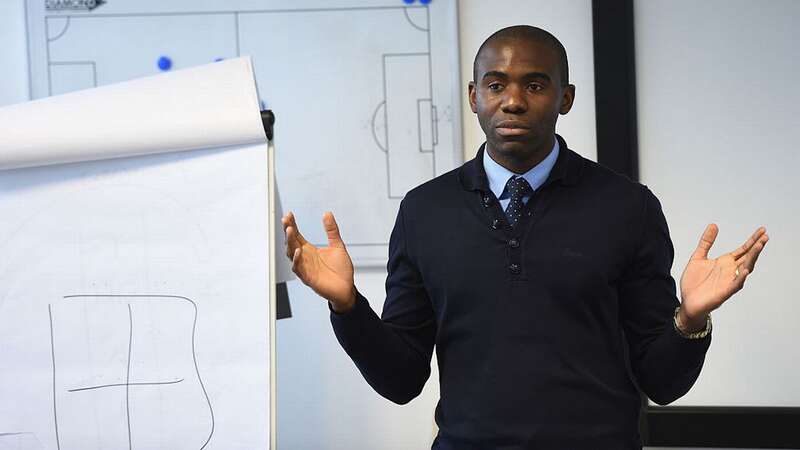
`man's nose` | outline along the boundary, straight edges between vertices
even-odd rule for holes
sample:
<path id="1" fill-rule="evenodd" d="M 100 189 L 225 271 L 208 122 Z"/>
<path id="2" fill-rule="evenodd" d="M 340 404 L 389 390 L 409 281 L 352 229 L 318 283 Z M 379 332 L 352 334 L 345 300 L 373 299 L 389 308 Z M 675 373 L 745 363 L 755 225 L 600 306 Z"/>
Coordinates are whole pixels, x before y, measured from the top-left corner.
<path id="1" fill-rule="evenodd" d="M 504 92 L 503 102 L 501 106 L 503 112 L 514 114 L 520 114 L 527 111 L 527 104 L 523 90 L 514 85 L 509 85 Z"/>

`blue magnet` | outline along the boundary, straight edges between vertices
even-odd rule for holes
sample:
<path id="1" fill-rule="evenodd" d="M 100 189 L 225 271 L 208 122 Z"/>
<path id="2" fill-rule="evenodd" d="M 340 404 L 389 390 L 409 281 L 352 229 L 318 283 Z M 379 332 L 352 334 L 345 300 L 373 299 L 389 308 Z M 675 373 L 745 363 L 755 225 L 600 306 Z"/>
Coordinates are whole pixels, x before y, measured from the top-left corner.
<path id="1" fill-rule="evenodd" d="M 215 57 L 214 62 L 219 62 L 224 60 L 224 58 L 220 57 L 216 58 Z"/>
<path id="2" fill-rule="evenodd" d="M 414 0 L 402 0 L 405 2 L 403 3 L 409 4 L 413 4 L 414 2 Z"/>
<path id="3" fill-rule="evenodd" d="M 158 59 L 157 64 L 158 66 L 161 71 L 167 71 L 171 69 L 172 65 L 172 61 L 169 57 L 165 56 L 162 56 Z"/>
<path id="4" fill-rule="evenodd" d="M 430 3 L 432 1 L 430 0 L 420 0 L 420 2 L 421 4 L 426 5 Z"/>

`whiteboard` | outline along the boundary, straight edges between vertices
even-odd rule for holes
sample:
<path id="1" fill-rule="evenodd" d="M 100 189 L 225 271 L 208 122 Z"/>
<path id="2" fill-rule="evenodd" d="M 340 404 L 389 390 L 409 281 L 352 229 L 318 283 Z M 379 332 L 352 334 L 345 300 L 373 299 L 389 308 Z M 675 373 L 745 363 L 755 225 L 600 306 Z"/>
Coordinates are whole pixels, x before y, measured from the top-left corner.
<path id="1" fill-rule="evenodd" d="M 274 449 L 274 312 L 275 286 L 273 201 L 271 195 L 271 159 L 261 123 L 252 65 L 248 59 L 242 58 L 1 108 L 0 112 L 0 219 L 0 392 L 0 444 L 49 449 L 166 448 L 175 449 Z M 146 107 L 153 101 L 161 102 L 157 113 Z"/>
<path id="2" fill-rule="evenodd" d="M 308 240 L 317 243 L 327 242 L 320 221 L 325 210 L 334 211 L 356 265 L 384 265 L 388 252 L 388 239 L 400 201 L 409 189 L 462 164 L 460 96 L 456 2 L 452 0 L 407 3 L 401 0 L 300 0 L 289 2 L 269 0 L 201 1 L 113 0 L 97 4 L 93 2 L 49 2 L 29 0 L 27 4 L 31 96 L 38 98 L 242 55 L 253 56 L 262 106 L 276 112 L 276 169 L 283 205 L 295 213 Z"/>

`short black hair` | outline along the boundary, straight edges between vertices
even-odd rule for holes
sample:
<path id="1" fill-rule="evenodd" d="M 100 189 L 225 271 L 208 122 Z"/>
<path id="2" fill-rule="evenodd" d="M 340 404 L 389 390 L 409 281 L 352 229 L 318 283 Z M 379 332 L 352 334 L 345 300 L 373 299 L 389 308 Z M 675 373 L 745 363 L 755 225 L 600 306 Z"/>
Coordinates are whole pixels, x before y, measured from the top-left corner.
<path id="1" fill-rule="evenodd" d="M 561 85 L 565 86 L 569 84 L 569 73 L 567 56 L 565 48 L 557 38 L 546 30 L 536 27 L 528 25 L 515 25 L 498 30 L 486 39 L 479 48 L 476 54 L 473 65 L 473 78 L 478 79 L 477 68 L 478 59 L 484 49 L 496 41 L 508 39 L 514 39 L 525 40 L 546 45 L 556 52 L 559 58 Z"/>

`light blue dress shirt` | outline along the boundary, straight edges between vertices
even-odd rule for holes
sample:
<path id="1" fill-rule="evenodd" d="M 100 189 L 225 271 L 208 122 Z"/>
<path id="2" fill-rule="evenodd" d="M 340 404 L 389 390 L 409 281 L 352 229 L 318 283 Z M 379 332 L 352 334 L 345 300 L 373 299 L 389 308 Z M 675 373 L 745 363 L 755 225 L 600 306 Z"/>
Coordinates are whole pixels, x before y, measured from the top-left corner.
<path id="1" fill-rule="evenodd" d="M 547 157 L 542 161 L 524 174 L 516 174 L 502 166 L 491 158 L 488 151 L 484 151 L 483 162 L 484 167 L 488 180 L 490 188 L 500 202 L 504 212 L 510 201 L 510 194 L 505 188 L 509 179 L 516 176 L 521 176 L 526 179 L 534 191 L 540 187 L 546 180 L 555 164 L 560 149 L 558 141 L 556 138 L 553 148 Z M 531 195 L 523 197 L 523 202 L 527 203 Z"/>

